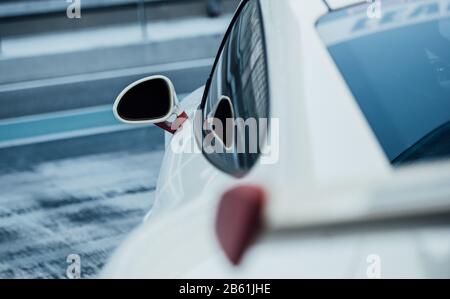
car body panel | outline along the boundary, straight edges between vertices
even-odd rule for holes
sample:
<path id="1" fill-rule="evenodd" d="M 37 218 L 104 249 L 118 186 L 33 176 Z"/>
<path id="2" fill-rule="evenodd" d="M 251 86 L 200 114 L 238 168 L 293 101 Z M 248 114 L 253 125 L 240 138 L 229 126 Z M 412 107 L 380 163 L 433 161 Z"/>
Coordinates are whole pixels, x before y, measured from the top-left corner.
<path id="1" fill-rule="evenodd" d="M 305 236 L 299 235 L 285 236 L 263 239 L 250 249 L 247 257 L 239 267 L 234 267 L 224 262 L 221 256 L 212 256 L 183 277 L 197 279 L 207 277 L 211 278 L 240 279 L 317 278 L 444 278 L 450 275 L 449 251 L 450 247 L 450 227 L 435 226 L 425 228 L 421 227 L 384 231 L 380 230 L 359 232 L 352 231 L 337 233 L 332 230 L 323 230 Z M 381 273 L 371 273 L 371 265 L 379 264 Z"/>
<path id="2" fill-rule="evenodd" d="M 223 174 L 206 161 L 195 139 L 194 132 L 194 119 L 202 98 L 204 87 L 201 87 L 185 98 L 180 102 L 181 108 L 189 115 L 189 122 L 184 124 L 175 135 L 166 133 L 166 152 L 162 164 L 160 174 L 158 180 L 154 206 L 146 218 L 147 219 L 152 215 L 168 211 L 177 206 L 195 199 L 205 192 L 207 195 L 210 190 L 216 188 L 220 182 L 232 181 L 232 178 Z M 171 149 L 178 142 L 176 151 Z"/>

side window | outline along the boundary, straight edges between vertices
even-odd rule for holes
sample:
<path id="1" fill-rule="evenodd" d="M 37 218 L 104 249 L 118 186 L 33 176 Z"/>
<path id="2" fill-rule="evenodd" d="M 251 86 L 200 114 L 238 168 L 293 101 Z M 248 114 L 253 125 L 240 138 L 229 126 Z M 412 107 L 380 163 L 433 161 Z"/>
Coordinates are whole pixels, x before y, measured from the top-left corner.
<path id="1" fill-rule="evenodd" d="M 269 110 L 269 90 L 264 36 L 262 18 L 258 0 L 248 0 L 242 8 L 225 41 L 211 78 L 210 83 L 205 92 L 204 101 L 202 105 L 204 121 L 210 118 L 227 119 L 232 118 L 239 124 L 238 120 L 245 122 L 245 130 L 238 130 L 234 127 L 232 135 L 226 134 L 228 126 L 223 123 L 224 136 L 221 141 L 225 152 L 216 151 L 208 153 L 204 151 L 205 155 L 210 162 L 223 171 L 234 176 L 244 176 L 256 163 L 260 154 L 260 139 L 265 138 L 265 134 L 268 128 Z M 204 141 L 214 128 L 214 126 L 203 130 Z M 256 124 L 256 132 L 248 127 Z M 261 120 L 265 121 L 267 125 L 261 126 Z M 212 140 L 216 145 L 219 140 Z"/>

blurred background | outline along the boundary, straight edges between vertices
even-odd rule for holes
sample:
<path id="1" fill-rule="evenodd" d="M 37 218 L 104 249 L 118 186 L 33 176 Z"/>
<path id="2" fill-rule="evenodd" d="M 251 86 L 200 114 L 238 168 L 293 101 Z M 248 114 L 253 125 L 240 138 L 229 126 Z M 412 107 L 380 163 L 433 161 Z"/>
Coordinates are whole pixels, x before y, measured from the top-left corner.
<path id="1" fill-rule="evenodd" d="M 152 207 L 153 195 L 164 149 L 162 131 L 152 126 L 136 127 L 119 124 L 112 115 L 112 104 L 122 89 L 135 80 L 154 74 L 163 74 L 172 79 L 181 98 L 205 83 L 222 37 L 239 0 L 79 0 L 81 18 L 68 18 L 67 9 L 72 3 L 62 0 L 0 1 L 0 274 L 0 278 L 64 278 L 69 264 L 66 259 L 69 254 L 78 254 L 81 259 L 81 274 L 83 278 L 95 277 L 112 252 Z"/>

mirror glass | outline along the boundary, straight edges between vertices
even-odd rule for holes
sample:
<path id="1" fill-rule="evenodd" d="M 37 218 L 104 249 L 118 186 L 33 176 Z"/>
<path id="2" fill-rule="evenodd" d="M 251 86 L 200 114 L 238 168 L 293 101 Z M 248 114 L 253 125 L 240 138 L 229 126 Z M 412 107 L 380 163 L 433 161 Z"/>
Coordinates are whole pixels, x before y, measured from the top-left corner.
<path id="1" fill-rule="evenodd" d="M 171 112 L 173 103 L 172 98 L 171 89 L 168 82 L 162 78 L 153 78 L 137 84 L 129 89 L 121 98 L 117 106 L 117 113 L 119 117 L 127 121 L 147 121 L 158 120 L 169 116 Z"/>

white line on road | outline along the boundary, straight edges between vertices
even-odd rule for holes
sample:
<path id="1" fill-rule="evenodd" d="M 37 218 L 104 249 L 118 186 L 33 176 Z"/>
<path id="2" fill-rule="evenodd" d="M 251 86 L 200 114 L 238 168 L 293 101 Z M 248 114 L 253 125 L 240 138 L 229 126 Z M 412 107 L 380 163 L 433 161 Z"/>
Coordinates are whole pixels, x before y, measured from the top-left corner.
<path id="1" fill-rule="evenodd" d="M 42 79 L 24 82 L 0 85 L 0 92 L 4 92 L 17 91 L 27 89 L 46 87 L 51 86 L 77 83 L 115 78 L 150 73 L 161 73 L 171 71 L 183 70 L 195 68 L 209 67 L 213 64 L 214 60 L 213 58 L 205 58 L 207 59 L 202 59 L 169 63 L 149 66 L 114 70 L 85 74 L 65 76 L 56 78 Z"/>
<path id="2" fill-rule="evenodd" d="M 148 36 L 144 38 L 141 31 L 141 26 L 138 22 L 127 25 L 111 26 L 93 29 L 93 28 L 52 33 L 48 33 L 29 35 L 21 37 L 7 37 L 2 40 L 2 56 L 0 59 L 5 59 L 45 55 L 95 49 L 109 47 L 147 43 L 154 43 L 181 39 L 220 35 L 225 31 L 231 19 L 231 15 L 227 14 L 214 19 L 203 17 L 187 18 L 171 21 L 150 22 L 147 26 L 147 30 Z"/>

